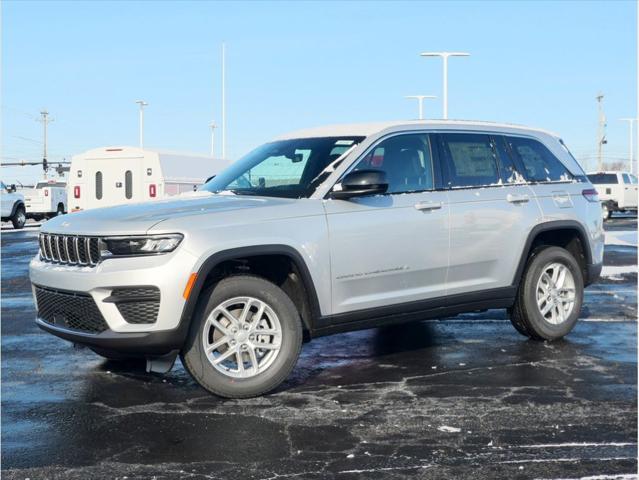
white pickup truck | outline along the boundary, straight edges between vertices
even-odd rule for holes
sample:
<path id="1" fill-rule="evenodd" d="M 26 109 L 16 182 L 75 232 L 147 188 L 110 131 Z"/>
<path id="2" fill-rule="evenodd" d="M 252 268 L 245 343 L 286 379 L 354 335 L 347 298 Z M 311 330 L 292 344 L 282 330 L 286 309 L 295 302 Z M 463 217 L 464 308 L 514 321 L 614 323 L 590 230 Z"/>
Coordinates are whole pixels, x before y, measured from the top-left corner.
<path id="1" fill-rule="evenodd" d="M 598 172 L 588 173 L 587 176 L 597 191 L 601 201 L 604 219 L 609 219 L 613 212 L 637 211 L 638 203 L 638 188 L 637 177 L 629 172 L 617 171 L 604 171 Z"/>
<path id="2" fill-rule="evenodd" d="M 67 212 L 67 202 L 66 183 L 54 180 L 45 180 L 37 183 L 34 188 L 24 190 L 27 217 L 37 220 L 48 219 Z"/>
<path id="3" fill-rule="evenodd" d="M 26 213 L 25 209 L 24 198 L 22 194 L 17 192 L 14 184 L 8 186 L 3 183 L 5 182 L 0 182 L 1 210 L 1 218 L 3 222 L 7 221 L 11 221 L 15 229 L 22 229 L 26 220 Z"/>

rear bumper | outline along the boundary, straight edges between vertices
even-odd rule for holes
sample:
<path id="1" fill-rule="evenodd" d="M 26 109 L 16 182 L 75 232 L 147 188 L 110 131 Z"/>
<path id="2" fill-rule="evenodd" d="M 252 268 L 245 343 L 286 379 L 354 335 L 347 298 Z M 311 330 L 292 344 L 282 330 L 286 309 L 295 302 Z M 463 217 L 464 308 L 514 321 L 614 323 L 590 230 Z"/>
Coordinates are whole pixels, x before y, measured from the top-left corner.
<path id="1" fill-rule="evenodd" d="M 96 334 L 92 334 L 70 330 L 52 325 L 37 317 L 36 323 L 41 329 L 65 340 L 81 345 L 106 351 L 112 351 L 127 355 L 144 357 L 165 355 L 173 351 L 181 349 L 188 332 L 188 322 L 181 322 L 178 328 L 170 330 L 134 333 L 122 333 L 109 330 Z"/>
<path id="2" fill-rule="evenodd" d="M 603 267 L 603 263 L 598 263 L 596 264 L 588 264 L 586 271 L 586 278 L 584 278 L 584 286 L 587 286 L 593 283 L 599 279 Z"/>

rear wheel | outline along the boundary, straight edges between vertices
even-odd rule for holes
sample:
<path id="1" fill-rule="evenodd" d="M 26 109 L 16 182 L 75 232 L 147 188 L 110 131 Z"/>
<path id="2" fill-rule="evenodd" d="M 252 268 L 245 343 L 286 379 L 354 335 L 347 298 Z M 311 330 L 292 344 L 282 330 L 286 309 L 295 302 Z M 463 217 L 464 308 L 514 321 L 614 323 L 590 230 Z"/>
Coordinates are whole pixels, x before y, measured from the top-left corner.
<path id="1" fill-rule="evenodd" d="M 11 221 L 15 229 L 22 229 L 26 222 L 26 214 L 25 209 L 23 205 L 19 205 L 16 209 L 13 216 L 11 217 Z"/>
<path id="2" fill-rule="evenodd" d="M 610 219 L 612 215 L 612 211 L 606 203 L 605 203 L 603 204 L 602 205 L 602 214 L 604 221 L 608 220 Z"/>
<path id="3" fill-rule="evenodd" d="M 204 293 L 195 315 L 186 344 L 181 354 L 182 361 L 186 369 L 201 386 L 217 395 L 230 398 L 244 398 L 260 395 L 277 387 L 290 373 L 298 358 L 302 341 L 302 328 L 299 313 L 290 298 L 276 285 L 259 277 L 243 275 L 224 279 Z"/>
<path id="4" fill-rule="evenodd" d="M 525 335 L 537 340 L 553 340 L 561 338 L 570 332 L 577 321 L 583 301 L 583 275 L 577 262 L 567 250 L 559 247 L 543 247 L 534 252 L 530 258 L 517 293 L 516 301 L 511 311 L 511 320 L 516 329 Z"/>

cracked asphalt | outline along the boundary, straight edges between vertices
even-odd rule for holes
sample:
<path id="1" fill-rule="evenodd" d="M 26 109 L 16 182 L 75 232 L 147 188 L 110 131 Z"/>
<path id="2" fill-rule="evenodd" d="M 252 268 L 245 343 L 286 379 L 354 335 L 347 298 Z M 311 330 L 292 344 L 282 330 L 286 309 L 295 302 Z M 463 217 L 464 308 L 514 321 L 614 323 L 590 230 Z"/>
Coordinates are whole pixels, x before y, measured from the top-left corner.
<path id="1" fill-rule="evenodd" d="M 617 218 L 608 223 L 604 278 L 588 289 L 580 322 L 565 340 L 553 343 L 529 342 L 514 330 L 501 310 L 319 338 L 305 345 L 299 362 L 290 378 L 271 395 L 247 400 L 224 400 L 207 394 L 191 380 L 179 363 L 170 374 L 146 375 L 143 363 L 111 363 L 37 329 L 26 268 L 37 249 L 37 230 L 2 233 L 2 454 L 3 479 L 259 479 L 468 478 L 481 479 L 636 478 L 637 466 L 637 277 L 636 218 Z"/>

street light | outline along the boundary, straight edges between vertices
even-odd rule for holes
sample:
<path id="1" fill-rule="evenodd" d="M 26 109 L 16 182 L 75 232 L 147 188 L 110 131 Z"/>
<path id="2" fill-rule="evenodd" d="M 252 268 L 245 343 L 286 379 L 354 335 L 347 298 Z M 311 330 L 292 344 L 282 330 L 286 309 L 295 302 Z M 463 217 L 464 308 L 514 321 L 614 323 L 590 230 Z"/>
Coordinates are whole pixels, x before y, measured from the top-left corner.
<path id="1" fill-rule="evenodd" d="M 411 99 L 417 99 L 418 101 L 419 115 L 419 120 L 423 120 L 424 119 L 423 112 L 423 100 L 426 99 L 433 99 L 437 98 L 436 96 L 428 95 L 409 95 L 404 98 Z"/>
<path id="2" fill-rule="evenodd" d="M 453 56 L 462 57 L 466 57 L 471 55 L 469 53 L 461 52 L 424 52 L 419 55 L 426 57 L 441 57 L 443 60 L 443 119 L 447 119 L 448 117 L 448 58 Z"/>
<path id="3" fill-rule="evenodd" d="M 634 173 L 634 144 L 633 140 L 634 134 L 634 122 L 638 119 L 634 118 L 622 118 L 618 120 L 627 121 L 629 125 L 629 153 L 630 169 L 630 173 Z"/>
<path id="4" fill-rule="evenodd" d="M 144 142 L 144 107 L 148 106 L 148 103 L 142 100 L 137 100 L 135 103 L 139 105 L 139 142 L 140 148 L 143 148 Z"/>

